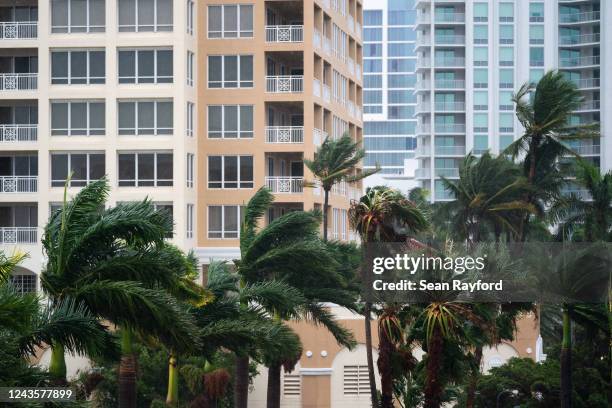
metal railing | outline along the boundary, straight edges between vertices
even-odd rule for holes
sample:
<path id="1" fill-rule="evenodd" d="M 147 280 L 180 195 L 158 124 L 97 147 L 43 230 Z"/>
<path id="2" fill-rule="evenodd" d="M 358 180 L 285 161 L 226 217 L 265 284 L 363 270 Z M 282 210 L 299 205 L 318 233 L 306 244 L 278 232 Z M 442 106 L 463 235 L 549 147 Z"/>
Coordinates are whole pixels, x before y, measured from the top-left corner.
<path id="1" fill-rule="evenodd" d="M 33 90 L 37 89 L 37 83 L 38 73 L 0 73 L 0 91 L 5 90 Z"/>
<path id="2" fill-rule="evenodd" d="M 590 11 L 592 12 L 572 13 L 560 14 L 559 19 L 560 23 L 577 23 L 589 21 L 596 21 L 600 20 L 600 11 Z"/>
<path id="3" fill-rule="evenodd" d="M 415 177 L 418 178 L 429 178 L 431 173 L 430 168 L 417 168 L 415 171 Z"/>
<path id="4" fill-rule="evenodd" d="M 0 244 L 16 244 L 21 243 L 34 244 L 38 242 L 37 235 L 37 227 L 0 227 Z"/>
<path id="5" fill-rule="evenodd" d="M 266 33 L 266 41 L 270 43 L 297 42 L 303 42 L 304 34 L 304 25 L 270 25 L 265 27 Z"/>
<path id="6" fill-rule="evenodd" d="M 580 145 L 578 146 L 570 146 L 570 149 L 576 153 L 582 156 L 595 155 L 599 155 L 601 150 L 600 145 Z"/>
<path id="7" fill-rule="evenodd" d="M 439 124 L 435 124 L 434 128 L 436 133 L 465 133 L 466 129 L 465 124 L 443 124 L 437 123 Z"/>
<path id="8" fill-rule="evenodd" d="M 37 141 L 37 125 L 13 124 L 6 124 L 4 125 L 0 125 L 0 142 L 10 142 L 33 141 Z"/>
<path id="9" fill-rule="evenodd" d="M 303 92 L 303 85 L 304 77 L 300 75 L 286 75 L 282 76 L 266 76 L 266 92 L 271 93 L 299 93 Z"/>
<path id="10" fill-rule="evenodd" d="M 578 108 L 577 111 L 599 110 L 601 105 L 599 100 L 592 100 L 590 101 L 586 101 L 582 103 L 581 104 Z"/>
<path id="11" fill-rule="evenodd" d="M 461 57 L 436 57 L 434 61 L 435 61 L 435 65 L 441 67 L 455 67 L 453 66 L 464 67 L 465 65 L 465 58 Z"/>
<path id="12" fill-rule="evenodd" d="M 560 67 L 572 67 L 583 66 L 600 65 L 600 56 L 583 56 L 585 57 L 565 58 L 560 59 Z"/>
<path id="13" fill-rule="evenodd" d="M 13 39 L 36 39 L 38 30 L 38 22 L 0 22 L 0 39 L 4 39 L 8 40 Z"/>
<path id="14" fill-rule="evenodd" d="M 465 14 L 461 13 L 436 13 L 434 17 L 435 22 L 438 23 L 461 23 L 465 22 Z"/>
<path id="15" fill-rule="evenodd" d="M 458 177 L 459 175 L 459 169 L 457 168 L 437 168 L 436 167 L 435 172 L 436 177 Z"/>
<path id="16" fill-rule="evenodd" d="M 450 155 L 454 156 L 458 155 L 462 156 L 465 155 L 465 146 L 435 146 L 435 154 L 438 155 Z"/>
<path id="17" fill-rule="evenodd" d="M 302 193 L 304 186 L 304 177 L 291 177 L 269 176 L 265 177 L 266 187 L 273 193 Z"/>
<path id="18" fill-rule="evenodd" d="M 0 193 L 26 193 L 37 192 L 38 176 L 0 176 Z"/>
<path id="19" fill-rule="evenodd" d="M 304 142 L 304 126 L 267 126 L 265 130 L 266 130 L 266 143 L 283 144 L 295 144 Z"/>
<path id="20" fill-rule="evenodd" d="M 577 45 L 591 43 L 596 43 L 600 41 L 600 33 L 586 33 L 588 34 L 572 35 L 566 35 L 560 36 L 559 41 L 559 45 Z"/>
<path id="21" fill-rule="evenodd" d="M 449 80 L 435 79 L 434 84 L 436 89 L 461 89 L 465 88 L 465 80 Z"/>
<path id="22" fill-rule="evenodd" d="M 463 35 L 435 35 L 435 44 L 445 44 L 458 45 L 465 44 L 465 36 Z"/>
<path id="23" fill-rule="evenodd" d="M 465 109 L 465 102 L 434 102 L 434 109 L 437 111 L 442 111 L 440 112 L 449 111 L 464 111 Z"/>

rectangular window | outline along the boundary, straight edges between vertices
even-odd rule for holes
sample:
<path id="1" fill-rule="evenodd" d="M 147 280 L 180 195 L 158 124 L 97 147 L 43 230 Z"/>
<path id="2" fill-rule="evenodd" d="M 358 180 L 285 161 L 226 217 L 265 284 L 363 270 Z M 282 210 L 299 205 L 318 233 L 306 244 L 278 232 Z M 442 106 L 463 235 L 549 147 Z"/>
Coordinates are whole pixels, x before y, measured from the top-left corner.
<path id="1" fill-rule="evenodd" d="M 170 152 L 140 152 L 138 153 L 119 153 L 118 158 L 118 174 L 119 172 L 118 184 L 120 187 L 129 186 L 133 187 L 168 186 L 173 186 L 173 154 Z"/>
<path id="2" fill-rule="evenodd" d="M 193 0 L 187 0 L 187 8 L 186 12 L 187 20 L 187 33 L 191 35 L 195 34 L 194 33 L 194 21 L 195 13 L 194 15 L 195 9 L 195 4 Z"/>
<path id="3" fill-rule="evenodd" d="M 142 49 L 130 50 L 120 49 L 118 52 L 118 75 L 120 84 L 127 83 L 137 84 L 148 83 L 173 83 L 173 53 L 172 49 Z"/>
<path id="4" fill-rule="evenodd" d="M 499 28 L 500 44 L 513 44 L 514 42 L 514 26 L 512 25 L 500 25 Z"/>
<path id="5" fill-rule="evenodd" d="M 186 128 L 186 135 L 189 137 L 193 137 L 194 133 L 195 110 L 195 105 L 191 102 L 187 102 L 187 106 L 186 111 L 187 109 Z"/>
<path id="6" fill-rule="evenodd" d="M 474 129 L 473 127 L 474 132 L 488 132 L 488 114 L 486 113 L 476 113 L 473 118 L 474 122 Z"/>
<path id="7" fill-rule="evenodd" d="M 173 30 L 173 0 L 118 0 L 119 32 L 168 32 Z"/>
<path id="8" fill-rule="evenodd" d="M 544 20 L 544 3 L 539 3 L 531 2 L 529 5 L 529 16 L 530 22 L 543 22 Z"/>
<path id="9" fill-rule="evenodd" d="M 542 25 L 530 25 L 529 30 L 530 45 L 531 44 L 544 44 L 544 26 Z"/>
<path id="10" fill-rule="evenodd" d="M 487 110 L 488 108 L 488 92 L 484 91 L 475 91 L 474 94 L 474 110 Z"/>
<path id="11" fill-rule="evenodd" d="M 97 33 L 105 31 L 105 0 L 51 0 L 51 33 Z"/>
<path id="12" fill-rule="evenodd" d="M 51 51 L 51 84 L 105 84 L 105 50 L 73 50 L 71 51 Z"/>
<path id="13" fill-rule="evenodd" d="M 500 47 L 499 50 L 499 65 L 502 66 L 513 66 L 514 64 L 514 48 L 512 47 Z"/>
<path id="14" fill-rule="evenodd" d="M 222 56 L 208 56 L 208 88 L 253 88 L 253 55 L 224 55 Z"/>
<path id="15" fill-rule="evenodd" d="M 187 175 L 186 186 L 189 188 L 193 188 L 194 184 L 194 169 L 195 155 L 192 153 L 187 153 L 187 161 L 186 159 L 187 165 L 187 170 L 186 168 Z"/>
<path id="16" fill-rule="evenodd" d="M 186 81 L 188 86 L 193 86 L 194 84 L 194 53 L 190 51 L 187 51 L 187 59 L 186 63 L 187 67 L 187 77 Z"/>
<path id="17" fill-rule="evenodd" d="M 474 65 L 477 66 L 487 66 L 488 64 L 488 48 L 486 47 L 474 47 Z"/>
<path id="18" fill-rule="evenodd" d="M 542 47 L 530 47 L 530 66 L 535 67 L 544 66 L 544 48 Z"/>
<path id="19" fill-rule="evenodd" d="M 193 238 L 194 234 L 194 205 L 192 204 L 187 204 L 186 213 L 186 238 L 188 239 Z"/>
<path id="20" fill-rule="evenodd" d="M 173 132 L 173 102 L 170 100 L 141 100 L 137 101 L 118 101 L 118 131 L 119 135 L 171 135 Z"/>
<path id="21" fill-rule="evenodd" d="M 514 20 L 514 5 L 515 4 L 506 2 L 504 3 L 500 3 L 499 8 L 499 21 L 502 22 L 513 22 Z"/>
<path id="22" fill-rule="evenodd" d="M 480 2 L 478 3 L 474 3 L 474 21 L 477 22 L 487 22 L 488 20 L 488 3 Z"/>
<path id="23" fill-rule="evenodd" d="M 512 92 L 508 91 L 501 91 L 499 94 L 499 109 L 501 110 L 510 111 L 514 109 L 514 104 L 512 100 L 513 94 Z"/>
<path id="24" fill-rule="evenodd" d="M 475 25 L 474 28 L 474 44 L 487 44 L 488 42 L 488 25 Z"/>
<path id="25" fill-rule="evenodd" d="M 208 38 L 249 38 L 253 37 L 253 5 L 243 5 L 228 4 L 226 5 L 216 5 L 208 6 Z"/>
<path id="26" fill-rule="evenodd" d="M 502 132 L 513 132 L 514 130 L 514 115 L 510 113 L 500 113 L 499 118 L 499 131 Z"/>
<path id="27" fill-rule="evenodd" d="M 488 136 L 486 135 L 474 135 L 474 142 L 473 153 L 476 154 L 481 154 L 487 151 L 488 149 Z"/>
<path id="28" fill-rule="evenodd" d="M 253 138 L 253 105 L 208 105 L 208 138 L 215 138 L 232 139 L 241 138 Z"/>
<path id="29" fill-rule="evenodd" d="M 253 188 L 253 156 L 208 156 L 208 188 L 212 189 L 225 188 L 235 189 L 238 188 Z"/>
<path id="30" fill-rule="evenodd" d="M 96 136 L 105 134 L 105 103 L 102 101 L 51 101 L 51 136 Z"/>
<path id="31" fill-rule="evenodd" d="M 105 174 L 105 153 L 51 153 L 51 187 L 63 187 L 70 175 L 70 187 L 82 187 L 95 180 L 102 178 Z"/>
<path id="32" fill-rule="evenodd" d="M 514 86 L 514 70 L 512 69 L 500 69 L 499 72 L 499 87 L 502 88 L 513 88 Z"/>
<path id="33" fill-rule="evenodd" d="M 488 86 L 488 72 L 490 72 L 486 69 L 478 68 L 480 69 L 474 69 L 474 87 L 477 88 L 487 88 Z"/>
<path id="34" fill-rule="evenodd" d="M 239 232 L 241 221 L 241 207 L 237 205 L 221 205 L 217 206 L 208 206 L 208 239 L 235 239 L 239 237 Z"/>
<path id="35" fill-rule="evenodd" d="M 165 213 L 165 215 L 169 216 L 169 217 L 172 222 L 174 221 L 173 212 L 173 203 L 171 202 L 152 202 L 153 206 L 156 212 Z M 173 232 L 171 231 L 165 235 L 165 238 L 167 238 L 171 239 L 173 236 Z"/>

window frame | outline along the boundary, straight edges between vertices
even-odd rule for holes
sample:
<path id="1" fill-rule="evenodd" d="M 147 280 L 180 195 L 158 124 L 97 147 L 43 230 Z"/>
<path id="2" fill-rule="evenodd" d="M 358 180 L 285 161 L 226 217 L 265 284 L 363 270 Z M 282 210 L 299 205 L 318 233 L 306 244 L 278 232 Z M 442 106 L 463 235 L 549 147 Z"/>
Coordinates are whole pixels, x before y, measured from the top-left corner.
<path id="1" fill-rule="evenodd" d="M 69 187 L 84 187 L 95 181 L 100 180 L 98 179 L 91 178 L 91 155 L 101 155 L 104 160 L 104 172 L 106 174 L 106 155 L 104 151 L 51 151 L 49 164 L 50 166 L 50 184 L 51 188 L 60 188 L 64 187 L 70 175 L 70 183 Z M 86 155 L 86 177 L 83 181 L 82 179 L 76 180 L 71 175 L 73 172 L 71 168 L 72 156 L 75 155 Z M 67 156 L 67 173 L 64 179 L 57 179 L 53 177 L 53 156 Z M 83 184 L 72 184 L 74 183 L 85 183 Z M 105 176 L 103 174 L 101 178 Z"/>
<path id="2" fill-rule="evenodd" d="M 106 111 L 105 100 L 92 99 L 90 100 L 76 100 L 50 99 L 50 113 L 49 118 L 50 136 L 53 137 L 76 137 L 83 136 L 87 137 L 98 136 L 106 136 Z M 86 105 L 86 123 L 85 134 L 73 134 L 74 131 L 81 128 L 72 128 L 71 124 L 72 120 L 71 121 L 72 104 L 81 104 L 83 103 Z M 53 105 L 67 104 L 67 123 L 68 127 L 64 129 L 53 128 Z M 91 105 L 95 103 L 102 106 L 104 110 L 104 128 L 91 128 Z M 54 134 L 54 132 L 60 130 L 65 130 L 67 134 Z M 94 131 L 100 131 L 98 133 Z"/>
<path id="3" fill-rule="evenodd" d="M 106 61 L 106 52 L 104 48 L 93 48 L 79 49 L 81 48 L 70 49 L 54 48 L 50 50 L 50 68 L 51 76 L 50 81 L 51 85 L 91 85 L 106 84 L 106 71 L 105 67 Z M 72 54 L 77 52 L 85 52 L 86 56 L 86 77 L 72 77 Z M 65 52 L 67 55 L 67 64 L 66 69 L 67 73 L 67 77 L 54 77 L 53 72 L 53 54 L 60 54 Z M 104 76 L 100 77 L 95 77 L 91 75 L 91 52 L 101 52 L 104 58 L 104 62 L 103 66 L 104 72 Z M 72 82 L 76 79 L 84 79 L 86 82 Z M 53 82 L 59 79 L 65 79 L 67 82 Z"/>
<path id="4" fill-rule="evenodd" d="M 138 18 L 139 15 L 138 10 L 138 0 L 134 0 L 134 24 L 130 25 L 120 24 L 120 8 L 119 4 L 121 0 L 117 0 L 117 9 L 118 13 L 117 18 L 117 29 L 119 33 L 128 32 L 135 33 L 141 32 L 156 33 L 160 32 L 164 33 L 169 32 L 173 32 L 174 20 L 174 14 L 172 14 L 172 18 L 170 24 L 160 24 L 158 21 L 158 0 L 150 0 L 153 4 L 153 19 L 152 30 L 144 30 L 143 27 L 149 27 L 149 25 L 139 25 Z M 173 11 L 173 1 L 170 1 L 171 5 L 170 10 Z M 169 28 L 168 30 L 159 29 L 164 27 Z M 133 27 L 135 29 L 121 29 Z"/>
<path id="5" fill-rule="evenodd" d="M 194 204 L 190 203 L 186 203 L 186 239 L 192 239 L 194 235 L 194 226 L 195 222 L 194 217 Z"/>
<path id="6" fill-rule="evenodd" d="M 186 136 L 189 137 L 193 137 L 194 135 L 195 119 L 195 105 L 192 101 L 187 101 L 186 106 Z"/>
<path id="7" fill-rule="evenodd" d="M 254 70 L 255 60 L 253 54 L 209 54 L 207 57 L 207 89 L 238 89 L 247 88 L 249 89 L 254 88 L 255 83 L 254 78 Z M 221 77 L 221 81 L 213 81 L 215 84 L 219 82 L 221 86 L 211 86 L 210 73 L 210 62 L 212 57 L 221 57 L 221 70 L 220 68 Z M 226 81 L 225 76 L 226 76 L 225 69 L 225 60 L 229 57 L 237 57 L 236 81 Z M 250 57 L 252 61 L 251 70 L 252 75 L 250 80 L 243 81 L 241 77 L 243 61 L 243 57 Z M 227 86 L 225 85 L 230 82 L 236 82 L 236 86 Z"/>
<path id="8" fill-rule="evenodd" d="M 244 104 L 215 104 L 213 105 L 207 105 L 206 116 L 207 114 L 207 126 L 206 133 L 208 139 L 221 140 L 254 139 L 254 131 L 255 109 L 254 105 Z M 225 134 L 230 132 L 225 130 L 225 113 L 226 107 L 237 107 L 237 116 L 236 121 L 237 127 L 235 131 L 238 137 L 226 137 Z M 222 128 L 220 132 L 210 132 L 211 119 L 210 110 L 213 107 L 221 107 L 221 126 Z M 252 126 L 251 130 L 242 130 L 241 127 L 242 122 L 241 117 L 243 107 L 251 107 L 252 118 L 251 119 Z M 210 133 L 220 133 L 220 137 L 211 137 Z M 250 136 L 245 137 L 241 136 L 244 134 L 250 134 Z"/>
<path id="9" fill-rule="evenodd" d="M 117 187 L 138 188 L 143 187 L 147 188 L 154 187 L 174 187 L 174 153 L 170 150 L 163 150 L 157 151 L 117 151 Z M 154 172 L 153 179 L 141 179 L 139 176 L 139 165 L 138 167 L 139 156 L 145 154 L 154 154 L 153 168 Z M 134 155 L 134 179 L 120 179 L 120 155 Z M 172 179 L 160 179 L 157 177 L 158 169 L 158 155 L 162 155 L 160 154 L 170 155 L 172 162 L 171 168 L 172 174 Z M 152 181 L 152 185 L 149 184 L 139 185 L 142 180 L 147 182 Z M 130 182 L 133 181 L 134 185 L 120 184 L 123 182 Z M 160 181 L 169 183 L 160 185 Z"/>
<path id="10" fill-rule="evenodd" d="M 229 190 L 252 189 L 254 188 L 254 175 L 255 163 L 254 156 L 245 154 L 241 155 L 227 155 L 221 154 L 219 155 L 208 155 L 206 164 L 207 170 L 207 189 L 214 190 L 218 190 L 225 189 Z M 236 169 L 237 167 L 237 179 L 234 181 L 225 181 L 225 160 L 229 157 L 233 157 L 237 158 Z M 220 181 L 211 181 L 210 176 L 211 176 L 210 167 L 210 160 L 214 157 L 221 157 L 221 177 Z M 251 172 L 253 176 L 251 180 L 241 180 L 241 163 L 242 157 L 250 157 L 252 162 L 252 167 Z M 225 185 L 231 183 L 236 184 L 236 187 L 229 187 Z M 221 185 L 218 187 L 211 187 L 211 183 Z M 245 186 L 241 185 L 245 184 Z"/>
<path id="11" fill-rule="evenodd" d="M 195 70 L 195 55 L 191 50 L 187 50 L 186 65 L 187 72 L 186 73 L 186 84 L 191 87 L 193 87 L 195 82 L 194 80 L 195 74 L 194 76 Z"/>
<path id="12" fill-rule="evenodd" d="M 127 85 L 156 84 L 174 84 L 174 53 L 172 47 L 145 47 L 141 48 L 127 47 L 125 48 L 121 47 L 117 49 L 117 81 L 119 85 L 129 84 Z M 153 51 L 153 76 L 141 76 L 139 73 L 139 56 L 141 52 Z M 121 76 L 120 71 L 120 66 L 121 52 L 134 52 L 134 76 Z M 158 73 L 158 53 L 161 51 L 170 51 L 171 57 L 170 61 L 172 65 L 171 68 L 172 70 L 171 75 L 160 76 Z M 124 80 L 127 79 L 133 79 L 133 82 L 128 82 Z M 143 81 L 149 78 L 153 80 L 151 82 Z"/>
<path id="13" fill-rule="evenodd" d="M 187 153 L 186 156 L 186 187 L 189 188 L 193 188 L 195 183 L 194 184 L 195 164 L 195 154 L 193 153 Z"/>
<path id="14" fill-rule="evenodd" d="M 128 136 L 173 136 L 174 132 L 174 103 L 173 99 L 117 99 L 117 134 L 119 137 Z M 145 129 L 153 129 L 153 132 L 141 133 L 138 122 L 139 117 L 138 114 L 138 105 L 141 103 L 154 103 L 153 118 L 153 128 L 142 128 Z M 134 103 L 134 124 L 133 133 L 121 133 L 132 128 L 120 128 L 120 103 Z M 157 118 L 158 120 L 158 103 L 171 103 L 171 111 L 172 127 L 168 128 L 164 128 L 158 127 Z M 169 131 L 166 133 L 160 133 L 160 130 L 164 130 Z"/>
<path id="15" fill-rule="evenodd" d="M 254 26 L 255 21 L 254 10 L 254 4 L 244 3 L 229 3 L 227 4 L 211 4 L 207 5 L 206 14 L 207 38 L 212 40 L 227 39 L 250 39 L 254 38 L 255 27 Z M 225 7 L 236 7 L 236 36 L 228 36 L 226 33 L 235 31 L 225 31 Z M 221 16 L 220 20 L 221 24 L 221 31 L 211 31 L 214 33 L 219 33 L 220 36 L 211 36 L 210 24 L 209 23 L 210 9 L 213 7 L 221 7 Z M 251 14 L 252 18 L 251 25 L 251 30 L 242 30 L 241 17 L 241 11 L 242 7 L 251 8 Z M 242 35 L 243 32 L 249 34 L 251 35 Z"/>
<path id="16" fill-rule="evenodd" d="M 102 1 L 104 4 L 103 9 L 106 10 L 106 0 L 85 0 L 86 16 L 86 25 L 72 25 L 72 11 L 71 2 L 74 0 L 66 0 L 67 10 L 67 25 L 65 26 L 53 25 L 53 5 L 56 1 L 51 0 L 50 9 L 50 30 L 51 34 L 68 34 L 77 33 L 81 34 L 88 33 L 104 33 L 106 26 L 106 15 L 103 16 L 104 21 L 104 25 L 91 25 L 90 22 L 92 16 L 90 13 L 90 2 L 95 1 Z M 84 27 L 85 31 L 76 31 L 74 29 Z M 64 28 L 66 31 L 57 31 L 58 28 Z"/>
<path id="17" fill-rule="evenodd" d="M 206 226 L 207 224 L 207 239 L 214 240 L 240 239 L 240 227 L 243 213 L 243 209 L 241 205 L 237 204 L 220 204 L 218 205 L 208 205 L 206 213 L 207 219 Z M 213 234 L 220 234 L 220 237 L 211 237 L 211 222 L 210 211 L 211 207 L 221 207 L 221 230 L 217 231 L 212 231 Z M 226 231 L 225 224 L 225 213 L 226 207 L 233 207 L 237 209 L 237 221 L 236 219 L 237 231 Z M 237 235 L 228 237 L 225 235 L 234 233 Z"/>

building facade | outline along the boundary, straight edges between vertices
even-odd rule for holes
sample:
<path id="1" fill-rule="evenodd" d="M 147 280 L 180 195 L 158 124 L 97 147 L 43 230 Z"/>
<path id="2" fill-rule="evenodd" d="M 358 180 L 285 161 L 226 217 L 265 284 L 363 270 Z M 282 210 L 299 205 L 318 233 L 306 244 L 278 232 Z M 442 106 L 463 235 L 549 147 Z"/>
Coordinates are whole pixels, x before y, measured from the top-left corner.
<path id="1" fill-rule="evenodd" d="M 38 275 L 44 263 L 40 239 L 49 214 L 62 203 L 64 186 L 67 176 L 72 173 L 68 194 L 72 195 L 89 182 L 107 175 L 111 189 L 108 205 L 151 197 L 156 205 L 172 213 L 175 225 L 173 241 L 185 250 L 195 246 L 195 159 L 196 148 L 195 123 L 196 81 L 194 68 L 196 47 L 195 2 L 179 0 L 44 0 L 1 0 L 0 5 L 0 173 L 0 249 L 9 254 L 18 249 L 31 255 L 16 272 L 14 280 L 22 290 L 33 291 L 39 289 Z"/>
<path id="2" fill-rule="evenodd" d="M 585 102 L 572 118 L 572 124 L 601 122 L 601 140 L 573 141 L 572 146 L 579 154 L 606 169 L 612 168 L 612 145 L 608 136 L 610 124 L 604 113 L 612 109 L 610 97 L 611 81 L 602 74 L 610 66 L 612 53 L 600 44 L 610 41 L 612 34 L 606 23 L 612 21 L 612 6 L 611 2 L 566 0 L 544 1 L 525 0 L 505 1 L 425 1 L 416 1 L 417 21 L 417 109 L 417 152 L 418 166 L 416 177 L 422 187 L 430 191 L 432 201 L 451 200 L 450 194 L 444 190 L 440 177 L 457 178 L 460 160 L 467 153 L 481 154 L 488 150 L 497 155 L 522 134 L 522 129 L 514 114 L 512 95 L 523 83 L 538 80 L 547 70 L 559 69 L 575 82 L 585 97 Z"/>
<path id="3" fill-rule="evenodd" d="M 242 208 L 259 187 L 267 186 L 276 195 L 273 207 L 266 216 L 266 223 L 289 211 L 323 209 L 323 192 L 319 187 L 305 187 L 305 181 L 314 181 L 303 163 L 304 158 L 313 158 L 316 149 L 326 137 L 337 138 L 346 132 L 356 141 L 362 141 L 362 53 L 361 30 L 362 3 L 354 0 L 300 0 L 243 2 L 211 0 L 200 2 L 198 72 L 200 80 L 198 91 L 198 173 L 201 177 L 198 192 L 198 229 L 197 252 L 203 263 L 212 258 L 236 259 L 239 255 L 239 228 Z M 350 237 L 347 214 L 350 198 L 361 196 L 361 187 L 341 183 L 330 192 L 329 237 L 347 241 Z"/>
<path id="4" fill-rule="evenodd" d="M 366 187 L 383 184 L 398 188 L 405 193 L 416 185 L 413 178 L 416 162 L 414 155 L 416 144 L 415 130 L 417 121 L 415 116 L 416 98 L 414 91 L 416 80 L 416 56 L 415 47 L 416 33 L 415 29 L 416 15 L 413 1 L 399 0 L 365 0 L 364 6 L 364 146 L 366 153 L 364 168 L 380 167 L 381 171 L 365 180 Z"/>

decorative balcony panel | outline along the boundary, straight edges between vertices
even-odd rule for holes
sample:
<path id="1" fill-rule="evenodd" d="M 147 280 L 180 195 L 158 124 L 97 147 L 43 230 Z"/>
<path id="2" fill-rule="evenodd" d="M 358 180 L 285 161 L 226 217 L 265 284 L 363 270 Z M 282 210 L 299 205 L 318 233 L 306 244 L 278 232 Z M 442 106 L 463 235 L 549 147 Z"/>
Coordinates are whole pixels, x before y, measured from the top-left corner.
<path id="1" fill-rule="evenodd" d="M 0 193 L 30 193 L 37 192 L 38 176 L 0 176 Z"/>
<path id="2" fill-rule="evenodd" d="M 38 73 L 2 73 L 0 76 L 0 91 L 30 90 L 37 90 L 37 83 Z"/>
<path id="3" fill-rule="evenodd" d="M 0 125 L 0 143 L 26 142 L 37 141 L 37 131 L 38 125 L 10 124 L 8 125 Z"/>
<path id="4" fill-rule="evenodd" d="M 303 92 L 303 85 L 304 77 L 300 75 L 287 75 L 283 76 L 266 76 L 266 92 L 271 93 L 299 93 Z"/>
<path id="5" fill-rule="evenodd" d="M 37 22 L 0 22 L 0 40 L 25 39 L 37 39 L 38 26 Z"/>
<path id="6" fill-rule="evenodd" d="M 304 126 L 266 126 L 266 143 L 281 144 L 298 144 L 304 142 Z"/>
<path id="7" fill-rule="evenodd" d="M 302 193 L 304 186 L 304 177 L 290 177 L 270 176 L 265 177 L 266 187 L 273 193 L 285 194 L 296 193 Z"/>
<path id="8" fill-rule="evenodd" d="M 38 242 L 37 235 L 37 227 L 0 227 L 0 244 L 35 244 Z"/>
<path id="9" fill-rule="evenodd" d="M 298 43 L 303 42 L 304 29 L 303 25 L 274 25 L 270 26 L 266 26 L 266 41 L 270 43 Z"/>

